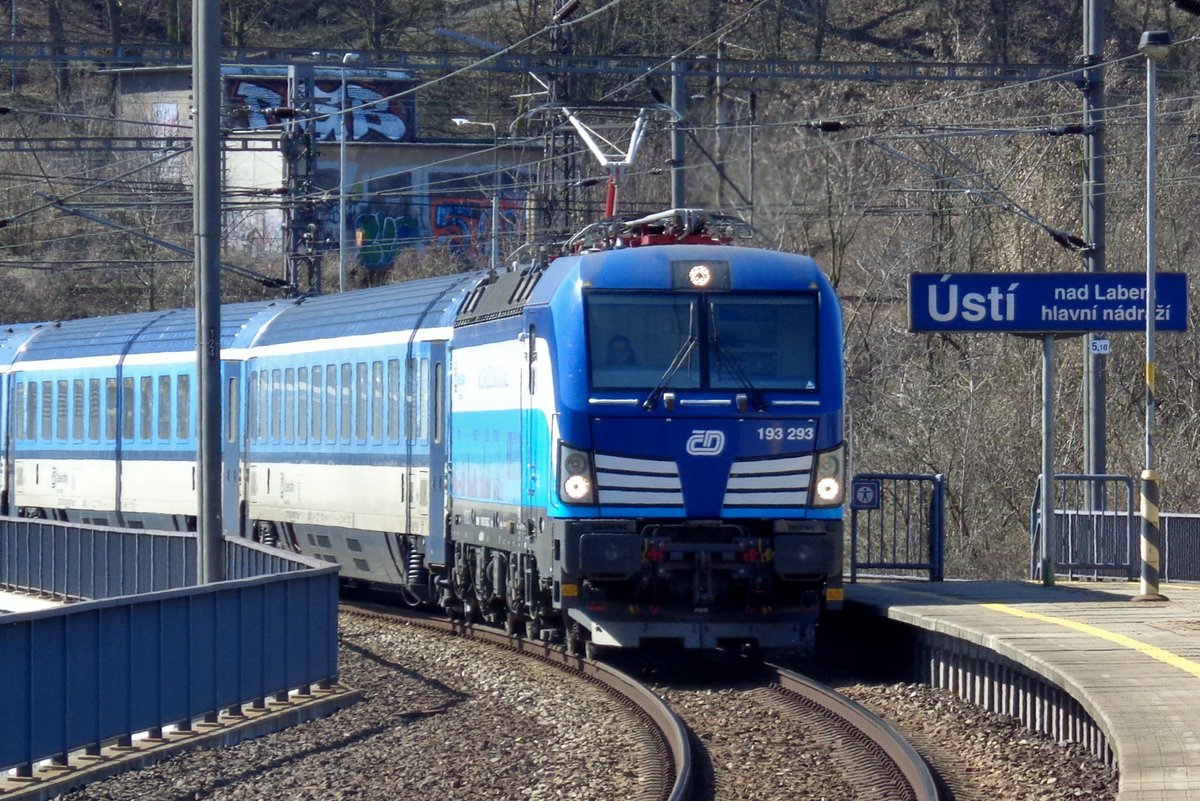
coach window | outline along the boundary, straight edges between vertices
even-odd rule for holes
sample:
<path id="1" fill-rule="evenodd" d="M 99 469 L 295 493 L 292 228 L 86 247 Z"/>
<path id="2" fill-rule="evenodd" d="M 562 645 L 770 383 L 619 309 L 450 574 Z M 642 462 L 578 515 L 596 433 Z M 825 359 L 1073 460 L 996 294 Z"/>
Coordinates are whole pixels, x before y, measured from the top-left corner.
<path id="1" fill-rule="evenodd" d="M 418 427 L 417 438 L 421 440 L 426 440 L 428 435 L 430 366 L 428 358 L 421 358 L 418 381 L 417 414 Z"/>
<path id="2" fill-rule="evenodd" d="M 118 383 L 116 378 L 105 378 L 105 439 L 111 442 L 117 439 L 118 412 Z"/>
<path id="3" fill-rule="evenodd" d="M 325 412 L 326 428 L 325 440 L 330 443 L 337 443 L 337 414 L 338 408 L 337 389 L 337 367 L 333 365 L 326 365 L 326 372 Z"/>
<path id="4" fill-rule="evenodd" d="M 154 428 L 153 380 L 152 376 L 145 376 L 140 378 L 140 398 L 139 402 L 140 420 L 140 437 L 145 443 L 152 440 Z"/>
<path id="5" fill-rule="evenodd" d="M 53 426 L 53 381 L 43 381 L 42 386 L 41 409 L 42 426 L 41 435 L 42 439 L 48 441 L 52 441 L 54 437 Z"/>
<path id="6" fill-rule="evenodd" d="M 284 373 L 283 418 L 283 441 L 290 443 L 295 441 L 295 416 L 294 412 L 295 400 L 295 373 L 294 368 L 287 368 Z"/>
<path id="7" fill-rule="evenodd" d="M 18 382 L 16 388 L 16 398 L 15 405 L 16 413 L 14 417 L 16 421 L 16 438 L 23 439 L 27 438 L 27 429 L 25 423 L 25 416 L 22 411 L 26 408 L 27 399 L 26 383 L 22 382 Z"/>
<path id="8" fill-rule="evenodd" d="M 38 436 L 38 394 L 39 382 L 35 381 L 28 381 L 27 386 L 26 423 L 25 430 L 27 439 L 36 440 Z"/>
<path id="9" fill-rule="evenodd" d="M 305 366 L 297 368 L 296 373 L 296 442 L 305 444 L 308 440 L 308 416 L 310 405 L 310 389 L 308 379 L 308 368 Z"/>
<path id="10" fill-rule="evenodd" d="M 171 436 L 171 375 L 159 375 L 158 379 L 157 402 L 157 438 L 161 441 L 168 441 Z"/>
<path id="11" fill-rule="evenodd" d="M 383 382 L 383 363 L 379 361 L 374 361 L 371 367 L 371 413 L 370 428 L 372 442 L 381 443 L 383 435 L 383 399 L 384 395 Z"/>
<path id="12" fill-rule="evenodd" d="M 404 439 L 411 440 L 416 438 L 416 359 L 405 359 L 404 364 Z"/>
<path id="13" fill-rule="evenodd" d="M 191 430 L 190 423 L 190 377 L 186 374 L 178 376 L 176 384 L 176 421 L 177 437 L 181 442 L 189 439 Z"/>
<path id="14" fill-rule="evenodd" d="M 390 442 L 399 442 L 400 400 L 400 365 L 397 359 L 388 360 L 387 387 L 387 437 Z"/>
<path id="15" fill-rule="evenodd" d="M 82 441 L 85 437 L 85 419 L 84 415 L 85 383 L 83 379 L 74 379 L 72 395 L 72 438 L 77 441 Z"/>
<path id="16" fill-rule="evenodd" d="M 311 426 L 312 440 L 320 443 L 323 421 L 322 411 L 323 387 L 323 368 L 319 365 L 313 365 L 311 372 L 312 387 L 311 394 Z"/>
<path id="17" fill-rule="evenodd" d="M 351 427 L 353 407 L 352 398 L 353 371 L 350 363 L 341 363 L 340 399 L 340 442 L 349 443 L 351 439 Z"/>
<path id="18" fill-rule="evenodd" d="M 94 442 L 100 440 L 101 432 L 101 400 L 100 379 L 89 379 L 88 402 L 88 425 L 89 439 Z"/>
<path id="19" fill-rule="evenodd" d="M 25 426 L 25 431 L 27 439 L 37 439 L 38 407 L 38 382 L 30 380 L 27 384 L 26 423 Z"/>
<path id="20" fill-rule="evenodd" d="M 122 440 L 132 441 L 134 437 L 134 420 L 135 395 L 134 378 L 125 376 L 122 380 Z"/>
<path id="21" fill-rule="evenodd" d="M 257 371 L 256 420 L 256 438 L 259 443 L 265 443 L 268 438 L 269 414 L 269 371 Z"/>
<path id="22" fill-rule="evenodd" d="M 270 383 L 268 370 L 259 370 L 258 375 L 258 392 L 257 409 L 258 419 L 256 424 L 258 433 L 258 442 L 263 443 L 268 442 L 269 422 Z"/>
<path id="23" fill-rule="evenodd" d="M 296 369 L 296 427 L 295 438 L 298 443 L 306 443 L 308 439 L 308 414 L 310 401 L 309 396 L 308 367 L 301 367 Z"/>
<path id="24" fill-rule="evenodd" d="M 368 407 L 367 366 L 365 362 L 358 362 L 356 366 L 355 399 L 355 440 L 360 443 L 365 443 L 367 439 L 367 411 Z"/>
<path id="25" fill-rule="evenodd" d="M 56 409 L 57 413 L 56 428 L 56 439 L 63 441 L 70 439 L 70 433 L 68 427 L 69 405 L 69 383 L 66 379 L 57 381 L 56 394 Z"/>
<path id="26" fill-rule="evenodd" d="M 434 444 L 441 444 L 443 437 L 443 410 L 442 406 L 444 374 L 443 362 L 437 362 L 434 367 L 433 398 L 433 440 Z"/>
<path id="27" fill-rule="evenodd" d="M 259 434 L 258 429 L 261 416 L 258 407 L 258 383 L 259 379 L 257 371 L 252 371 L 248 374 L 247 385 L 247 441 L 257 443 Z"/>
<path id="28" fill-rule="evenodd" d="M 239 403 L 238 388 L 239 380 L 237 376 L 232 376 L 227 380 L 226 405 L 226 441 L 231 444 L 237 444 L 239 423 Z"/>
<path id="29" fill-rule="evenodd" d="M 279 368 L 271 370 L 270 399 L 270 407 L 269 411 L 270 419 L 270 441 L 276 443 L 280 441 L 280 427 L 281 417 L 280 413 L 282 374 Z"/>

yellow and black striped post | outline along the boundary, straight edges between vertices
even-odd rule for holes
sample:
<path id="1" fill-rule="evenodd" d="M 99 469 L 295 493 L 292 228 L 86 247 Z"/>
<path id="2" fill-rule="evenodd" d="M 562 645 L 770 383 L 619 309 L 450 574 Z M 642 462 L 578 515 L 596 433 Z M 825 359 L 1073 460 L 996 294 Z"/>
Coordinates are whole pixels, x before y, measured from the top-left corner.
<path id="1" fill-rule="evenodd" d="M 1159 491 L 1157 470 L 1147 469 L 1141 473 L 1141 515 L 1140 548 L 1141 569 L 1140 576 L 1140 594 L 1133 600 L 1146 601 L 1164 601 L 1168 599 L 1159 593 L 1160 567 Z"/>
<path id="2" fill-rule="evenodd" d="M 1141 571 L 1140 594 L 1132 599 L 1142 601 L 1166 601 L 1165 597 L 1159 594 L 1160 559 L 1159 488 L 1154 456 L 1154 433 L 1156 400 L 1155 317 L 1157 307 L 1156 296 L 1155 176 L 1156 168 L 1156 62 L 1167 55 L 1171 45 L 1171 34 L 1166 31 L 1145 31 L 1138 49 L 1146 59 L 1146 204 L 1145 366 L 1145 463 L 1141 478 Z"/>

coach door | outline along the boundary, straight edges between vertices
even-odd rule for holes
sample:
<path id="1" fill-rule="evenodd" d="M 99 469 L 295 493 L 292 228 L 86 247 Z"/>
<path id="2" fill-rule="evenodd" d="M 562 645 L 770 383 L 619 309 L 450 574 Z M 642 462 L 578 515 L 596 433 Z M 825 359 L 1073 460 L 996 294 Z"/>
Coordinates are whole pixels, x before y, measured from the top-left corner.
<path id="1" fill-rule="evenodd" d="M 428 434 L 429 449 L 428 490 L 428 535 L 426 553 L 426 562 L 434 564 L 446 564 L 446 530 L 447 458 L 448 418 L 448 397 L 446 375 L 446 342 L 429 342 L 430 371 L 427 377 L 429 405 L 428 412 L 430 423 Z"/>
<path id="2" fill-rule="evenodd" d="M 242 536 L 243 532 L 240 458 L 243 450 L 243 439 L 242 434 L 245 409 L 242 399 L 242 362 L 222 361 L 221 366 L 222 404 L 222 469 L 222 529 L 225 536 Z"/>

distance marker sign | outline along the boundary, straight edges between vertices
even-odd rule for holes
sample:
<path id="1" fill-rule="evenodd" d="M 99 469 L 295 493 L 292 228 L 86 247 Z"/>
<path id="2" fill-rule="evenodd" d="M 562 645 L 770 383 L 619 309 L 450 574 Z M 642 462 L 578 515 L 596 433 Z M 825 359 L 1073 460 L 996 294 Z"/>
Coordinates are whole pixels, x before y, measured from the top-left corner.
<path id="1" fill-rule="evenodd" d="M 1141 331 L 1146 327 L 1146 278 L 1144 273 L 971 273 L 967 274 L 915 273 L 909 277 L 909 328 L 911 332 L 1006 333 L 1036 334 Z M 1185 273 L 1157 273 L 1155 285 L 1155 329 L 1162 331 L 1186 331 L 1187 318 L 1187 282 Z"/>

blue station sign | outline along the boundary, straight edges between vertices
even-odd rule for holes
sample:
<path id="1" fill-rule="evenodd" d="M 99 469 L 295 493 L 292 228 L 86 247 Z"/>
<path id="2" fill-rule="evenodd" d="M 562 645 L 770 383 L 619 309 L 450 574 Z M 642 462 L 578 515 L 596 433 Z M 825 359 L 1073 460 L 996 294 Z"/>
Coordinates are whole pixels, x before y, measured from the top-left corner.
<path id="1" fill-rule="evenodd" d="M 913 273 L 909 280 L 909 328 L 911 332 L 1010 333 L 1038 334 L 1139 331 L 1146 328 L 1146 277 L 1144 273 L 971 273 L 967 274 Z M 1155 330 L 1185 332 L 1187 321 L 1187 282 L 1185 273 L 1155 273 Z"/>

